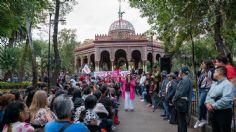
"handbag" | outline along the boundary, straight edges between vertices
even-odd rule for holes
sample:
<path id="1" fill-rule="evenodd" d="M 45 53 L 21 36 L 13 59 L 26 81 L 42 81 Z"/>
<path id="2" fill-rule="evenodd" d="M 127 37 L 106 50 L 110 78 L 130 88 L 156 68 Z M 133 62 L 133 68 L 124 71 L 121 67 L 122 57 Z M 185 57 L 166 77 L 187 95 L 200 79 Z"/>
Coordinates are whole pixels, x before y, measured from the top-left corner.
<path id="1" fill-rule="evenodd" d="M 179 112 L 188 112 L 188 101 L 184 99 L 179 99 L 178 101 L 177 99 L 176 106 L 176 110 Z"/>

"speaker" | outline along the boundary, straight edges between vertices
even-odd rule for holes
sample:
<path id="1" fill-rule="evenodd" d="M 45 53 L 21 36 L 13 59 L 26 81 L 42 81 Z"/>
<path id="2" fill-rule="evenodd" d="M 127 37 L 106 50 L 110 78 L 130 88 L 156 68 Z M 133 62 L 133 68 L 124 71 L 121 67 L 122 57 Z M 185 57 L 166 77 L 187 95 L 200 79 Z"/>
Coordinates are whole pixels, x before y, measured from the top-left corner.
<path id="1" fill-rule="evenodd" d="M 142 74 L 143 70 L 144 69 L 138 69 L 138 73 L 139 75 Z"/>
<path id="2" fill-rule="evenodd" d="M 160 70 L 163 71 L 164 70 L 168 72 L 169 74 L 171 71 L 171 66 L 172 68 L 171 62 L 171 58 L 169 57 L 163 57 L 161 58 L 160 59 Z"/>

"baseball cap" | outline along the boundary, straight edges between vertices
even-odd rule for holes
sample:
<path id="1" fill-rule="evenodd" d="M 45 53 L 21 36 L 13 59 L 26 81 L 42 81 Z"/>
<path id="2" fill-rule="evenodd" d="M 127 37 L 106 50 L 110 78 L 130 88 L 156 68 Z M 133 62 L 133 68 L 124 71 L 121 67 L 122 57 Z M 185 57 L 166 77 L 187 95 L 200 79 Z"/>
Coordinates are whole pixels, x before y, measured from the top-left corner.
<path id="1" fill-rule="evenodd" d="M 186 66 L 182 66 L 184 67 L 181 67 L 180 71 L 184 73 L 188 73 L 189 72 L 189 68 Z"/>

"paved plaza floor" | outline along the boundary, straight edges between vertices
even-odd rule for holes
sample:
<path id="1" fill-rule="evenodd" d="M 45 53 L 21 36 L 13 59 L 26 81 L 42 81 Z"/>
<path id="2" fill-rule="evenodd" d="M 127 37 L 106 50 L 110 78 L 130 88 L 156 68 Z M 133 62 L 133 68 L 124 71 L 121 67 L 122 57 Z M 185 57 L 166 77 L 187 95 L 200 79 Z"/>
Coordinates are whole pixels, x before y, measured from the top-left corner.
<path id="1" fill-rule="evenodd" d="M 169 124 L 168 121 L 164 121 L 162 117 L 159 116 L 162 114 L 162 110 L 160 109 L 158 109 L 154 112 L 151 111 L 154 109 L 146 107 L 146 103 L 142 102 L 140 102 L 139 97 L 136 97 L 135 102 L 135 111 L 133 112 L 125 112 L 124 110 L 123 101 L 121 98 L 120 102 L 121 104 L 119 112 L 120 123 L 121 122 L 119 126 L 117 126 L 117 132 L 177 132 L 177 127 L 178 126 Z M 189 132 L 194 132 L 194 130 L 189 128 L 188 131 Z"/>

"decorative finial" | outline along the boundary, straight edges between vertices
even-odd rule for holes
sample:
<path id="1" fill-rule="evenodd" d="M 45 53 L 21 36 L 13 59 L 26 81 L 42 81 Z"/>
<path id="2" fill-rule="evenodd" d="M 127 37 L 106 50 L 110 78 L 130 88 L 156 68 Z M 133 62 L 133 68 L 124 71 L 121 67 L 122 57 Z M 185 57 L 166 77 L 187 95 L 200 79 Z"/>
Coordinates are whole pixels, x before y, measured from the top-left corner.
<path id="1" fill-rule="evenodd" d="M 121 1 L 123 0 L 119 0 L 119 13 L 118 11 L 119 20 L 122 20 L 123 14 L 126 12 L 122 11 L 121 10 Z"/>

